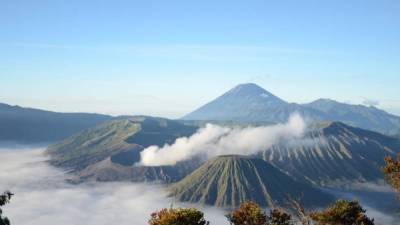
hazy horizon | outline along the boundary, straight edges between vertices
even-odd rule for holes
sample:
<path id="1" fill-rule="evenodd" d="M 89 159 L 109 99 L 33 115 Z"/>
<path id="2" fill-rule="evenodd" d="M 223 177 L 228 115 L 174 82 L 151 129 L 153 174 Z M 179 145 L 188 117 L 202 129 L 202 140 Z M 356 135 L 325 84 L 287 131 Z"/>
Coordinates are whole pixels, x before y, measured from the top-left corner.
<path id="1" fill-rule="evenodd" d="M 239 83 L 254 82 L 289 102 L 305 103 L 320 98 L 329 98 L 354 104 L 368 103 L 400 116 L 400 100 L 396 84 L 400 83 L 400 55 L 400 29 L 400 3 L 396 1 L 343 1 L 316 2 L 310 0 L 298 2 L 276 2 L 254 1 L 250 2 L 212 1 L 193 2 L 177 1 L 162 2 L 152 1 L 141 2 L 137 1 L 86 2 L 76 1 L 45 1 L 35 2 L 3 1 L 0 5 L 3 9 L 0 18 L 0 101 L 10 104 L 64 112 L 95 112 L 115 115 L 124 114 L 141 114 L 177 118 L 213 99 Z"/>
<path id="2" fill-rule="evenodd" d="M 151 109 L 151 111 L 135 110 L 130 109 L 129 105 L 125 108 L 114 112 L 112 102 L 108 103 L 100 109 L 83 107 L 82 110 L 76 110 L 76 106 L 84 106 L 83 100 L 90 104 L 90 100 L 83 96 L 75 101 L 68 101 L 61 105 L 54 101 L 50 106 L 40 101 L 26 101 L 21 99 L 14 102 L 3 101 L 0 96 L 0 103 L 27 108 L 31 108 L 56 112 L 75 113 L 96 113 L 114 116 L 135 115 L 144 115 L 176 119 L 180 118 L 203 105 L 217 98 L 235 86 L 230 88 L 203 102 L 199 103 L 199 105 L 195 105 L 191 108 L 188 107 L 186 111 L 182 110 L 178 112 L 170 109 L 165 109 L 160 113 L 157 108 Z M 400 116 L 400 110 L 382 107 L 381 101 L 361 97 L 359 102 L 355 102 L 348 100 L 342 100 L 326 97 L 319 97 L 321 98 L 316 98 L 309 101 L 298 102 L 282 99 L 290 103 L 306 104 L 319 99 L 329 99 L 348 104 L 369 106 L 373 106 L 386 111 L 394 115 Z M 161 99 L 155 96 L 147 95 L 142 95 L 144 99 L 142 103 L 146 101 L 161 101 Z M 174 102 L 175 106 L 181 103 Z M 118 100 L 113 104 L 118 105 Z M 255 82 L 247 82 L 251 84 Z M 281 96 L 277 95 L 275 96 L 279 97 Z M 189 98 L 191 96 L 185 96 Z M 398 100 L 392 100 L 396 102 Z"/>

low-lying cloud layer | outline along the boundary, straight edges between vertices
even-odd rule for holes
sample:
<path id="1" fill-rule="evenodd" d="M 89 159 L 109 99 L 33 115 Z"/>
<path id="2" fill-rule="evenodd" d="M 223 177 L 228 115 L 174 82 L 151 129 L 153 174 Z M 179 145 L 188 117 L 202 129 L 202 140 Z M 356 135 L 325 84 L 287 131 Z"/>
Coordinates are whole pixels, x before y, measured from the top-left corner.
<path id="1" fill-rule="evenodd" d="M 195 156 L 202 155 L 209 157 L 220 155 L 234 154 L 249 155 L 254 154 L 260 151 L 265 150 L 275 144 L 284 140 L 289 140 L 295 138 L 300 138 L 304 133 L 306 126 L 304 121 L 299 114 L 293 114 L 285 124 L 281 124 L 268 126 L 237 128 L 232 128 L 217 126 L 219 125 L 208 124 L 190 137 L 185 137 L 179 138 L 171 145 L 166 144 L 164 147 L 160 148 L 156 146 L 150 146 L 141 152 L 141 165 L 152 166 L 169 165 L 173 165 L 180 161 L 189 159 Z"/>
<path id="2" fill-rule="evenodd" d="M 43 148 L 5 149 L 0 149 L 0 191 L 10 190 L 15 194 L 8 205 L 4 206 L 4 214 L 11 219 L 11 225 L 52 225 L 56 224 L 83 225 L 107 225 L 111 224 L 126 225 L 146 225 L 151 213 L 164 207 L 177 206 L 193 206 L 203 211 L 207 219 L 211 221 L 211 224 L 226 225 L 229 224 L 224 216 L 225 212 L 219 209 L 211 207 L 202 207 L 198 205 L 189 205 L 176 202 L 166 196 L 163 186 L 140 183 L 91 183 L 79 185 L 72 185 L 65 182 L 68 175 L 63 171 L 50 166 L 45 162 L 47 158 L 43 156 Z M 358 196 L 370 217 L 374 217 L 377 225 L 392 225 L 397 224 L 398 219 L 384 213 L 389 206 L 393 210 L 397 207 L 384 204 L 395 197 L 386 194 L 386 187 L 382 190 L 374 184 L 366 185 L 360 182 L 360 190 L 366 188 L 372 192 L 367 192 L 367 198 L 362 197 L 366 193 L 360 194 L 341 191 L 337 196 L 351 199 Z M 385 206 L 376 204 L 376 200 Z M 383 209 L 378 211 L 373 208 Z M 379 193 L 372 193 L 379 190 Z"/>
<path id="3" fill-rule="evenodd" d="M 168 198 L 162 186 L 146 184 L 130 183 L 95 183 L 80 185 L 69 185 L 64 180 L 69 177 L 62 171 L 50 166 L 44 161 L 48 158 L 43 156 L 43 149 L 0 149 L 0 192 L 10 190 L 15 194 L 12 198 L 10 203 L 4 207 L 4 214 L 11 220 L 11 224 L 20 225 L 52 225 L 56 224 L 85 225 L 108 225 L 112 224 L 125 225 L 146 225 L 151 213 L 164 207 L 177 206 L 187 206 Z M 203 207 L 206 217 L 214 224 L 228 224 L 224 216 L 224 212 L 218 209 Z"/>

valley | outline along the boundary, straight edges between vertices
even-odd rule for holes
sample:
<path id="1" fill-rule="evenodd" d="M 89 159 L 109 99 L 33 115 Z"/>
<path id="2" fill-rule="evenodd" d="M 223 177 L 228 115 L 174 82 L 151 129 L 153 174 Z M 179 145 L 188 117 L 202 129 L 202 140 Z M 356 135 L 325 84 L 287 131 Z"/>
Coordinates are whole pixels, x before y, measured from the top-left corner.
<path id="1" fill-rule="evenodd" d="M 146 116 L 131 116 L 109 117 L 107 120 L 83 129 L 62 140 L 49 145 L 41 154 L 48 159 L 42 162 L 65 174 L 62 179 L 69 185 L 78 187 L 88 185 L 103 185 L 128 182 L 134 185 L 138 184 L 151 187 L 156 184 L 162 189 L 167 202 L 171 201 L 180 204 L 191 204 L 203 207 L 215 207 L 224 210 L 234 209 L 246 201 L 253 201 L 264 207 L 280 207 L 292 210 L 290 200 L 295 199 L 303 206 L 310 209 L 325 207 L 338 198 L 352 199 L 359 198 L 375 213 L 377 207 L 391 213 L 387 216 L 381 212 L 377 212 L 376 217 L 381 216 L 386 221 L 392 221 L 395 212 L 390 209 L 398 206 L 393 191 L 384 186 L 382 168 L 386 156 L 396 157 L 400 150 L 400 140 L 393 135 L 385 135 L 391 130 L 382 127 L 376 130 L 367 130 L 369 122 L 351 119 L 351 116 L 338 117 L 333 121 L 329 120 L 328 109 L 324 108 L 331 101 L 324 100 L 313 103 L 309 106 L 287 103 L 268 92 L 253 84 L 242 84 L 229 91 L 217 100 L 178 120 Z M 198 148 L 190 157 L 177 160 L 173 164 L 147 165 L 142 162 L 143 153 L 152 149 L 167 151 L 188 151 L 187 147 Z M 386 115 L 388 121 L 396 122 L 398 118 Z M 364 110 L 378 111 L 357 106 L 345 106 L 352 108 L 360 107 Z M 222 132 L 213 137 L 212 132 Z M 387 199 L 386 203 L 381 202 L 382 197 Z M 214 116 L 213 109 L 220 114 Z M 297 119 L 290 118 L 297 113 Z M 202 112 L 210 117 L 202 117 Z M 371 185 L 378 188 L 370 190 Z M 251 139 L 257 143 L 250 144 Z M 256 140 L 265 137 L 264 141 Z M 231 147 L 235 148 L 232 155 Z M 355 124 L 361 125 L 359 129 Z"/>

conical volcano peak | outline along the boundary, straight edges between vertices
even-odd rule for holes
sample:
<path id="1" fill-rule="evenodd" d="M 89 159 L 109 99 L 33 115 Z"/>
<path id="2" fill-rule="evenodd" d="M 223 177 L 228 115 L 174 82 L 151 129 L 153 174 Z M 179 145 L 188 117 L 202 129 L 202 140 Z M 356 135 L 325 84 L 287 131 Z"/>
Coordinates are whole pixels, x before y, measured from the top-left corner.
<path id="1" fill-rule="evenodd" d="M 234 97 L 255 98 L 259 98 L 264 99 L 269 101 L 273 101 L 281 103 L 285 103 L 285 101 L 284 101 L 256 84 L 252 83 L 243 83 L 245 84 L 240 84 L 236 86 L 224 94 L 222 97 L 227 97 L 229 96 Z"/>
<path id="2" fill-rule="evenodd" d="M 247 83 L 238 85 L 214 100 L 183 117 L 183 119 L 192 120 L 223 120 L 230 121 L 228 120 L 237 121 L 271 121 L 275 122 L 277 118 L 269 118 L 278 115 L 277 112 L 281 111 L 290 104 L 272 94 L 254 83 Z M 286 114 L 279 114 L 281 118 L 278 120 L 285 121 L 288 117 L 287 112 Z M 290 110 L 284 110 L 285 112 Z"/>
<path id="3" fill-rule="evenodd" d="M 240 84 L 231 89 L 228 93 L 234 93 L 245 92 L 250 93 L 248 92 L 257 93 L 266 93 L 264 92 L 270 93 L 258 85 L 253 83 L 242 83 L 244 84 Z"/>
<path id="4" fill-rule="evenodd" d="M 253 201 L 263 206 L 269 206 L 278 205 L 282 206 L 286 204 L 288 195 L 297 199 L 304 194 L 305 198 L 302 203 L 308 206 L 314 205 L 319 206 L 326 204 L 331 201 L 331 196 L 320 191 L 307 184 L 297 182 L 264 160 L 259 158 L 237 155 L 225 155 L 211 159 L 182 180 L 170 187 L 170 194 L 181 201 L 194 202 L 227 208 L 236 207 L 246 201 Z"/>

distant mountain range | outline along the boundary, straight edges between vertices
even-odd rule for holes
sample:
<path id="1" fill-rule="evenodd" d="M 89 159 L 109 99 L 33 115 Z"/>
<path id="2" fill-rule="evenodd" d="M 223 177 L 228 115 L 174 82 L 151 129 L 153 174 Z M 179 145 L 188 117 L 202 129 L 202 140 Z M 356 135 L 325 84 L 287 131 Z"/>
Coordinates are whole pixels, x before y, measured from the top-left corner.
<path id="1" fill-rule="evenodd" d="M 394 134 L 400 130 L 400 117 L 390 114 L 373 106 L 353 105 L 347 104 L 328 99 L 320 99 L 308 104 L 303 104 L 289 103 L 279 98 L 255 84 L 248 83 L 239 85 L 230 90 L 221 96 L 183 117 L 182 120 L 195 120 L 253 122 L 281 123 L 287 120 L 290 114 L 298 111 L 307 121 L 338 121 L 346 123 L 350 125 L 387 134 Z"/>
<path id="2" fill-rule="evenodd" d="M 286 206 L 290 198 L 297 199 L 301 199 L 301 203 L 305 206 L 323 206 L 333 201 L 333 197 L 310 185 L 301 182 L 297 182 L 262 159 L 235 155 L 229 155 L 227 156 L 220 156 L 210 160 L 179 182 L 173 185 L 170 189 L 171 195 L 181 201 L 201 203 L 221 207 L 237 207 L 242 203 L 246 201 L 253 201 L 263 206 L 273 207 L 280 206 Z"/>
<path id="3" fill-rule="evenodd" d="M 328 99 L 322 99 L 306 104 L 289 103 L 277 97 L 255 84 L 248 83 L 239 85 L 212 101 L 183 117 L 185 124 L 200 126 L 207 122 L 212 122 L 227 125 L 233 124 L 250 125 L 261 125 L 285 122 L 292 113 L 299 112 L 307 121 L 339 121 L 354 126 L 396 136 L 400 136 L 400 117 L 390 114 L 373 106 L 353 105 L 338 102 Z M 110 120 L 124 118 L 99 114 L 83 113 L 61 113 L 4 104 L 0 102 L 0 141 L 13 141 L 30 143 L 59 141 L 85 129 L 89 128 Z"/>
<path id="4" fill-rule="evenodd" d="M 192 160 L 188 165 L 184 163 L 180 164 L 176 167 L 147 167 L 147 173 L 164 173 L 165 177 L 156 175 L 142 176 L 145 170 L 141 169 L 139 174 L 137 167 L 131 166 L 140 160 L 139 152 L 152 143 L 162 145 L 162 143 L 172 143 L 175 138 L 182 136 L 189 136 L 195 132 L 195 127 L 184 125 L 178 122 L 165 119 L 149 117 L 131 117 L 133 118 L 112 121 L 84 131 L 48 148 L 47 152 L 52 156 L 51 163 L 78 172 L 81 180 L 90 179 L 109 181 L 116 179 L 139 181 L 143 180 L 150 181 L 175 182 L 199 166 L 204 161 Z M 395 156 L 400 150 L 400 140 L 371 131 L 349 126 L 340 122 L 323 122 L 312 125 L 306 133 L 304 138 L 275 145 L 264 152 L 260 152 L 257 156 L 269 162 L 296 180 L 322 186 L 335 186 L 350 182 L 374 182 L 382 179 L 381 167 L 385 156 Z M 159 124 L 168 124 L 164 126 Z"/>
<path id="5" fill-rule="evenodd" d="M 326 99 L 321 99 L 308 104 L 298 104 L 288 103 L 254 84 L 244 84 L 238 86 L 180 120 L 174 120 L 145 116 L 134 116 L 114 117 L 96 114 L 72 113 L 59 113 L 0 104 L 0 140 L 11 140 L 28 142 L 61 141 L 48 147 L 46 152 L 50 157 L 49 161 L 52 165 L 66 169 L 75 175 L 71 182 L 82 182 L 91 180 L 106 181 L 162 182 L 170 185 L 170 194 L 181 201 L 196 202 L 222 207 L 235 207 L 245 200 L 253 200 L 264 206 L 284 205 L 288 196 L 302 200 L 303 204 L 309 206 L 326 204 L 333 198 L 316 187 L 336 187 L 357 182 L 375 182 L 382 179 L 381 167 L 385 156 L 389 155 L 394 156 L 400 152 L 400 142 L 395 133 L 399 131 L 400 118 L 373 107 L 340 103 Z M 177 163 L 173 166 L 139 166 L 134 164 L 140 160 L 140 153 L 143 149 L 152 145 L 172 144 L 177 138 L 194 134 L 200 126 L 209 121 L 213 121 L 223 125 L 232 126 L 264 125 L 283 122 L 294 112 L 300 113 L 310 124 L 304 138 L 292 140 L 277 144 L 266 150 L 250 157 L 238 156 L 221 156 L 207 161 L 200 157 Z M 335 119 L 342 122 L 329 122 Z M 382 133 L 391 133 L 390 137 Z"/>
<path id="6" fill-rule="evenodd" d="M 115 119 L 85 130 L 49 147 L 46 152 L 51 156 L 50 164 L 68 169 L 75 175 L 73 182 L 83 182 L 91 180 L 102 181 L 109 181 L 160 182 L 169 184 L 179 182 L 171 186 L 170 193 L 180 201 L 198 202 L 223 207 L 235 206 L 245 199 L 256 201 L 263 205 L 284 204 L 286 198 L 283 193 L 289 193 L 291 197 L 300 198 L 299 190 L 304 193 L 309 193 L 303 200 L 306 205 L 321 204 L 328 198 L 313 187 L 338 187 L 356 182 L 373 182 L 380 181 L 383 177 L 381 171 L 384 157 L 389 155 L 393 156 L 400 151 L 400 140 L 375 132 L 350 126 L 340 122 L 321 122 L 312 124 L 307 131 L 304 138 L 296 139 L 275 145 L 269 149 L 251 157 L 235 156 L 221 156 L 206 162 L 204 158 L 197 158 L 182 162 L 172 166 L 138 166 L 134 164 L 139 161 L 140 151 L 153 144 L 161 146 L 165 143 L 171 143 L 177 138 L 183 136 L 189 136 L 196 131 L 197 127 L 183 124 L 182 122 L 160 118 L 140 116 Z"/>
<path id="7" fill-rule="evenodd" d="M 13 141 L 30 143 L 37 142 L 52 142 L 61 140 L 84 129 L 91 127 L 112 119 L 112 117 L 107 115 L 84 113 L 59 113 L 29 108 L 25 108 L 18 106 L 13 106 L 0 103 L 0 141 Z"/>

